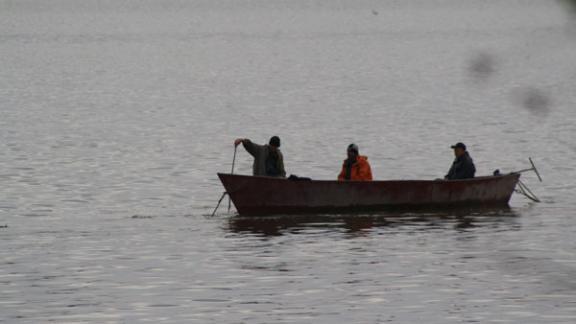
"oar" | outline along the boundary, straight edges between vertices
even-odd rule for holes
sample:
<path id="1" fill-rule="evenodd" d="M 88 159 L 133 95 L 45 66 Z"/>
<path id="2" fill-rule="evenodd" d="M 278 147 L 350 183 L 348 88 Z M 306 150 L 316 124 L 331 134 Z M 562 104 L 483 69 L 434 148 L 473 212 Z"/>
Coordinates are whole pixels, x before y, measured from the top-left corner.
<path id="1" fill-rule="evenodd" d="M 235 163 L 237 150 L 237 146 L 235 144 L 234 150 L 233 161 L 231 169 L 231 174 L 234 174 Z M 228 206 L 228 213 L 230 212 L 231 206 L 231 202 L 230 195 L 228 195 L 229 199 Z"/>
<path id="2" fill-rule="evenodd" d="M 538 203 L 541 202 L 539 198 L 519 179 L 518 180 L 518 189 L 515 189 L 515 191 L 523 195 L 533 201 Z M 517 173 L 521 173 L 533 171 L 537 176 L 540 182 L 542 182 L 542 179 L 531 157 L 529 157 L 529 161 L 532 167 L 530 168 L 514 172 Z"/>
<path id="3" fill-rule="evenodd" d="M 214 216 L 221 203 L 224 198 L 228 193 L 226 192 L 224 192 L 220 198 L 211 216 L 212 217 Z M 232 165 L 231 174 L 235 173 L 234 172 L 235 162 L 237 150 L 237 146 L 235 146 L 234 151 L 233 161 Z M 228 212 L 230 212 L 231 206 L 230 196 L 228 195 L 229 197 Z"/>
<path id="4" fill-rule="evenodd" d="M 227 194 L 227 192 L 224 192 L 218 202 L 217 205 L 214 210 L 212 214 L 211 215 L 212 218 L 214 216 L 222 201 Z"/>

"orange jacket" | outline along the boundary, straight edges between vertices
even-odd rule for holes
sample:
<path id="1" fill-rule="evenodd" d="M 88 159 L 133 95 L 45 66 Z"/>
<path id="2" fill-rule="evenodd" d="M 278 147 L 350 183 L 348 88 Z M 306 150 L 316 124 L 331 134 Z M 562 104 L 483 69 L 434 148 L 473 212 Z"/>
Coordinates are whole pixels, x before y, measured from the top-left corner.
<path id="1" fill-rule="evenodd" d="M 371 181 L 372 179 L 371 167 L 367 160 L 368 158 L 365 156 L 358 156 L 356 162 L 353 164 L 351 169 L 350 180 L 355 181 Z M 343 164 L 342 169 L 338 177 L 338 180 L 345 181 L 346 167 L 346 159 Z"/>

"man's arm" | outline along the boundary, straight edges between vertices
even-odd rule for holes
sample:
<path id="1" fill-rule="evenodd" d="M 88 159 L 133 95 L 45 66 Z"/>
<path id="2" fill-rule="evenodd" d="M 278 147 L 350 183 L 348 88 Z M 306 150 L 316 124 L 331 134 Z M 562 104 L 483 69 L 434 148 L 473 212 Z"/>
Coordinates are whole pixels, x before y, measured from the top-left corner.
<path id="1" fill-rule="evenodd" d="M 474 176 L 475 170 L 473 164 L 468 162 L 461 162 L 456 166 L 451 179 L 464 179 L 473 178 Z"/>
<path id="2" fill-rule="evenodd" d="M 476 169 L 472 161 L 470 160 L 469 160 L 464 163 L 463 164 L 461 168 L 461 178 L 463 179 L 474 178 Z"/>
<path id="3" fill-rule="evenodd" d="M 260 145 L 255 144 L 248 139 L 243 139 L 237 138 L 234 143 L 236 147 L 237 146 L 241 143 L 248 153 L 250 153 L 255 158 L 258 154 L 258 150 L 259 152 Z"/>
<path id="4" fill-rule="evenodd" d="M 444 178 L 447 180 L 450 180 L 455 179 L 455 172 L 456 166 L 454 162 L 448 172 Z"/>
<path id="5" fill-rule="evenodd" d="M 338 180 L 340 181 L 344 181 L 345 179 L 345 169 L 346 168 L 342 167 L 341 171 L 338 176 Z"/>
<path id="6" fill-rule="evenodd" d="M 366 163 L 363 163 L 359 171 L 359 174 L 360 180 L 367 181 L 371 181 L 372 179 L 372 174 L 370 165 L 368 162 L 364 162 Z"/>

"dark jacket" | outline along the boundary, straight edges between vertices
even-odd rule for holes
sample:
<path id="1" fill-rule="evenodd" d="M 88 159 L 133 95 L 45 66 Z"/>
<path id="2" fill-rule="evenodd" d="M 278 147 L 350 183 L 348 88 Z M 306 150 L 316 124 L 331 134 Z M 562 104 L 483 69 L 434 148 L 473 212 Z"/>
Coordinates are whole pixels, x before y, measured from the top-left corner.
<path id="1" fill-rule="evenodd" d="M 475 166 L 472 159 L 466 151 L 464 155 L 455 159 L 448 173 L 445 177 L 445 179 L 450 180 L 465 179 L 474 178 L 476 170 Z"/>
<path id="2" fill-rule="evenodd" d="M 283 155 L 279 149 L 274 150 L 268 145 L 259 145 L 254 143 L 249 140 L 244 140 L 242 143 L 245 149 L 254 157 L 253 170 L 253 176 L 286 177 L 283 160 Z"/>

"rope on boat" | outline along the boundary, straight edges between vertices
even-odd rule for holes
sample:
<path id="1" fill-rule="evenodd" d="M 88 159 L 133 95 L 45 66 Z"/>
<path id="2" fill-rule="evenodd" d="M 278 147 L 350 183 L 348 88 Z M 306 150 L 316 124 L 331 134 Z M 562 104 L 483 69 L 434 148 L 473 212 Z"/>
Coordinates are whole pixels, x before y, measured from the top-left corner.
<path id="1" fill-rule="evenodd" d="M 517 189 L 514 190 L 515 192 L 523 195 L 529 199 L 535 202 L 541 202 L 541 201 L 519 178 L 518 180 Z M 521 173 L 533 171 L 537 176 L 540 182 L 542 182 L 543 181 L 534 163 L 530 157 L 529 156 L 529 161 L 531 165 L 531 168 L 520 170 L 513 173 Z"/>
<path id="2" fill-rule="evenodd" d="M 517 189 L 514 190 L 515 192 L 523 195 L 529 199 L 533 201 L 538 203 L 542 201 L 541 200 L 520 180 L 518 180 L 518 182 Z"/>

